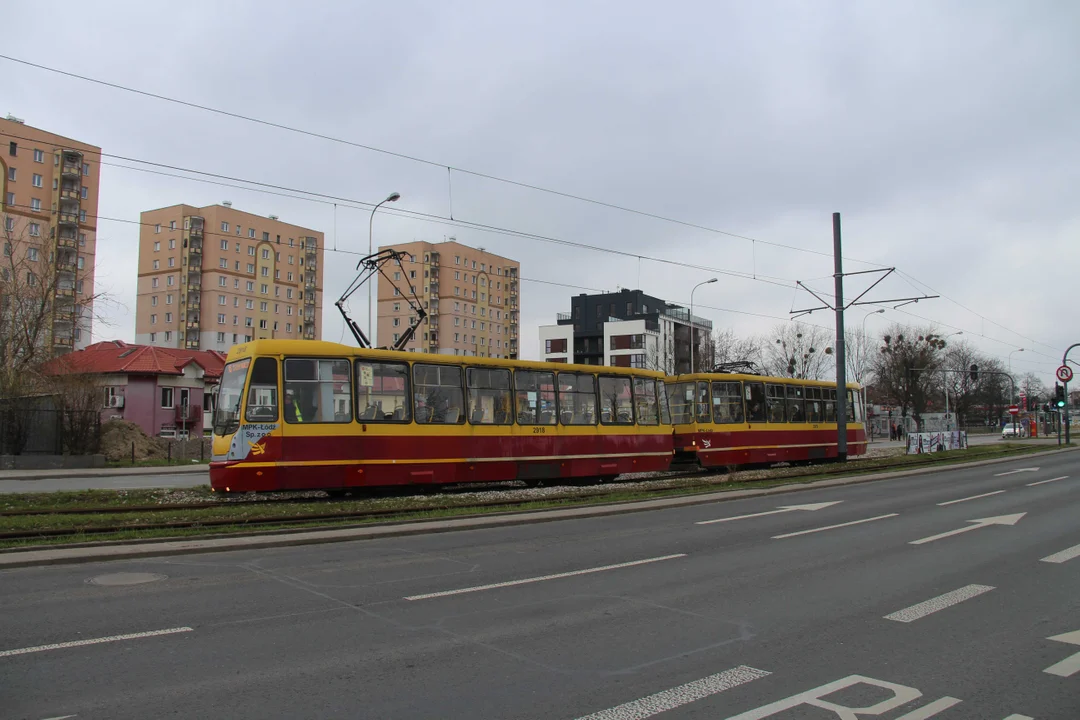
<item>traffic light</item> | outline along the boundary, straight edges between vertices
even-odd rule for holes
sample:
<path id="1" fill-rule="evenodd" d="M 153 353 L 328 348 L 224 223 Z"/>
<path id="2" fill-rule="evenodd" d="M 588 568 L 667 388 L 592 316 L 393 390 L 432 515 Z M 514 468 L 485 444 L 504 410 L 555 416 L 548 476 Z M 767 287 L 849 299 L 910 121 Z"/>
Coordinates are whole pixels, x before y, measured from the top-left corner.
<path id="1" fill-rule="evenodd" d="M 1060 408 L 1064 408 L 1066 403 L 1065 398 L 1064 389 L 1062 385 L 1055 383 L 1055 401 L 1056 407 Z"/>
<path id="2" fill-rule="evenodd" d="M 978 381 L 978 365 L 973 363 L 970 367 L 969 372 L 970 379 L 973 383 Z"/>

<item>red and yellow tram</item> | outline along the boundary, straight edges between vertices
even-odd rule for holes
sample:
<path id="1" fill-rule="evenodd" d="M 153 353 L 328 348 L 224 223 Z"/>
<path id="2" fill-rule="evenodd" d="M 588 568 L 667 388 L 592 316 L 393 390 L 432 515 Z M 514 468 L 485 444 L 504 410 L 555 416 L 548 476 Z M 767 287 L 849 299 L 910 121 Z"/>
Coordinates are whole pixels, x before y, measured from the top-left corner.
<path id="1" fill-rule="evenodd" d="M 676 462 L 696 462 L 705 467 L 738 466 L 784 462 L 819 461 L 838 458 L 837 387 L 835 382 L 817 381 L 738 374 L 701 373 L 667 378 L 667 388 L 673 425 Z M 848 456 L 865 454 L 867 445 L 858 385 L 848 384 L 846 395 Z"/>
<path id="2" fill-rule="evenodd" d="M 544 363 L 359 349 L 322 341 L 258 340 L 233 347 L 224 369 L 215 410 L 211 482 L 213 489 L 230 492 L 314 489 L 335 490 L 367 486 L 524 480 L 528 482 L 567 478 L 612 477 L 625 473 L 668 469 L 672 459 L 672 435 L 663 374 L 646 370 Z"/>

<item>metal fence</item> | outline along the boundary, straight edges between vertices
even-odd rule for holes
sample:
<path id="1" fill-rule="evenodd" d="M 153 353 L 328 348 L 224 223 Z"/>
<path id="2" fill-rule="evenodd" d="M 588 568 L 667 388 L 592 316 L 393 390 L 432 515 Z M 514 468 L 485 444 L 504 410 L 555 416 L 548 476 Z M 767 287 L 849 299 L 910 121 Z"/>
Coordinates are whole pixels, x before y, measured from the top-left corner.
<path id="1" fill-rule="evenodd" d="M 95 454 L 100 451 L 101 437 L 100 413 L 96 411 L 76 411 L 57 409 L 50 397 L 0 400 L 0 455 L 84 455 Z"/>

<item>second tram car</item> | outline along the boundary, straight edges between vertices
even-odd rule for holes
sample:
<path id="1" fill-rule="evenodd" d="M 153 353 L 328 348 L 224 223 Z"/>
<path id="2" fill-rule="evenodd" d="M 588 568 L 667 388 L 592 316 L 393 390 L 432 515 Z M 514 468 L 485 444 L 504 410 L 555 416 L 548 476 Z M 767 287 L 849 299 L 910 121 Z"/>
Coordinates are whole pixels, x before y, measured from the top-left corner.
<path id="1" fill-rule="evenodd" d="M 667 387 L 674 432 L 676 463 L 695 462 L 704 467 L 738 466 L 786 462 L 821 461 L 838 458 L 836 405 L 837 383 L 742 374 L 700 373 L 667 378 Z M 848 456 L 865 455 L 867 444 L 857 384 L 849 384 L 846 391 Z"/>

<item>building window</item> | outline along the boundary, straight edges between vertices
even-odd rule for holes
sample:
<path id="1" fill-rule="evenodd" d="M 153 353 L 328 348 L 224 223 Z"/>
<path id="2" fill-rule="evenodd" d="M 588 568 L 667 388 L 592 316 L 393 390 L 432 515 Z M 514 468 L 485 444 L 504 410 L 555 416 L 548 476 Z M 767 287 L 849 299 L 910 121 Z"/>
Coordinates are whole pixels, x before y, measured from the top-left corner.
<path id="1" fill-rule="evenodd" d="M 168 267 L 171 267 L 170 268 L 175 266 L 175 258 L 173 257 L 169 257 L 168 260 Z"/>
<path id="2" fill-rule="evenodd" d="M 550 339 L 545 342 L 545 351 L 547 354 L 558 353 L 567 353 L 567 341 L 565 337 L 560 339 Z"/>
<path id="3" fill-rule="evenodd" d="M 287 298 L 292 300 L 293 296 L 293 290 L 294 289 L 291 288 L 287 289 Z"/>
<path id="4" fill-rule="evenodd" d="M 226 297 L 225 295 L 220 295 L 218 296 L 219 300 L 219 305 L 224 306 L 225 306 L 227 302 Z"/>
<path id="5" fill-rule="evenodd" d="M 30 247 L 27 251 L 27 257 L 29 261 L 36 262 L 39 260 L 39 252 L 38 248 L 34 247 Z"/>
<path id="6" fill-rule="evenodd" d="M 260 289 L 261 294 L 268 294 L 268 285 L 266 284 L 261 284 Z"/>
<path id="7" fill-rule="evenodd" d="M 227 269 L 228 267 L 228 260 L 224 258 L 220 258 L 222 259 L 219 259 L 219 267 L 223 269 Z"/>
<path id="8" fill-rule="evenodd" d="M 217 335 L 217 342 L 220 343 L 224 343 L 225 341 L 226 334 L 223 332 L 218 332 Z"/>
<path id="9" fill-rule="evenodd" d="M 166 279 L 167 286 L 173 286 L 175 283 L 175 276 L 171 275 L 168 275 Z"/>
<path id="10" fill-rule="evenodd" d="M 152 295 L 151 298 L 151 305 L 155 307 L 158 305 L 158 296 L 156 295 Z"/>
<path id="11" fill-rule="evenodd" d="M 33 158 L 34 162 L 40 163 L 44 163 L 44 151 L 36 148 L 33 152 Z"/>
<path id="12" fill-rule="evenodd" d="M 174 389 L 170 387 L 163 387 L 161 390 L 161 408 L 170 409 L 174 407 Z"/>
<path id="13" fill-rule="evenodd" d="M 152 279 L 152 288 L 157 288 L 159 284 L 159 278 L 155 277 L 153 278 Z"/>
<path id="14" fill-rule="evenodd" d="M 269 269 L 266 265 L 261 268 L 261 276 L 264 277 L 268 277 L 269 275 Z"/>
<path id="15" fill-rule="evenodd" d="M 249 292 L 253 292 L 254 290 L 254 283 L 251 281 L 247 281 L 245 286 L 248 293 Z"/>
<path id="16" fill-rule="evenodd" d="M 287 333 L 291 333 L 292 332 L 292 328 L 291 323 L 286 323 L 286 331 Z"/>
<path id="17" fill-rule="evenodd" d="M 31 198 L 31 211 L 37 212 L 41 210 L 41 203 L 40 199 L 36 198 Z"/>
<path id="18" fill-rule="evenodd" d="M 17 178 L 17 173 L 16 168 L 10 167 L 8 170 L 8 178 L 9 182 L 15 182 Z"/>
<path id="19" fill-rule="evenodd" d="M 245 327 L 249 327 L 247 328 L 253 327 L 253 319 L 250 317 L 245 317 Z"/>
<path id="20" fill-rule="evenodd" d="M 85 223 L 87 219 L 87 211 L 85 210 L 80 210 L 79 213 L 79 221 Z"/>
<path id="21" fill-rule="evenodd" d="M 82 294 L 84 291 L 84 281 L 80 279 L 80 280 L 77 281 L 76 285 L 76 289 L 79 294 Z"/>
<path id="22" fill-rule="evenodd" d="M 171 250 L 175 249 L 176 245 L 176 240 L 174 239 L 170 239 L 169 242 L 169 249 Z"/>
<path id="23" fill-rule="evenodd" d="M 224 276 L 219 276 L 219 287 L 226 287 L 227 285 L 227 278 Z"/>
<path id="24" fill-rule="evenodd" d="M 155 241 L 153 244 L 153 251 L 155 252 L 159 252 L 161 248 L 160 247 L 160 241 Z M 156 227 L 160 228 L 160 225 Z"/>
<path id="25" fill-rule="evenodd" d="M 240 285 L 240 281 L 238 278 L 234 278 L 233 285 L 234 289 L 239 289 Z"/>
<path id="26" fill-rule="evenodd" d="M 229 223 L 225 221 L 221 221 L 221 231 L 224 232 L 229 232 Z M 223 241 L 226 245 L 227 247 L 227 241 Z"/>
<path id="27" fill-rule="evenodd" d="M 165 331 L 164 334 L 164 340 L 167 342 L 171 341 L 171 335 L 172 335 L 171 331 Z"/>
<path id="28" fill-rule="evenodd" d="M 259 328 L 264 330 L 267 329 L 267 320 L 265 319 L 260 319 L 259 322 Z"/>
<path id="29" fill-rule="evenodd" d="M 226 315 L 222 313 L 218 313 L 218 324 L 225 324 L 226 322 Z"/>
<path id="30" fill-rule="evenodd" d="M 32 174 L 32 186 L 39 188 L 43 187 L 43 179 L 42 175 L 38 174 Z"/>
<path id="31" fill-rule="evenodd" d="M 150 341 L 151 343 L 155 342 L 156 337 L 156 333 L 152 332 L 151 334 L 150 332 Z"/>
<path id="32" fill-rule="evenodd" d="M 248 246 L 248 255 L 253 257 L 256 255 L 255 248 L 254 246 Z"/>
<path id="33" fill-rule="evenodd" d="M 245 302 L 245 308 L 250 310 L 255 308 L 254 307 L 254 301 L 251 299 L 246 299 Z"/>
<path id="34" fill-rule="evenodd" d="M 294 264 L 294 256 L 290 256 L 292 255 L 288 256 L 288 264 Z"/>
<path id="35" fill-rule="evenodd" d="M 173 302 L 173 294 L 167 292 L 166 297 L 166 305 L 171 305 Z"/>
<path id="36" fill-rule="evenodd" d="M 257 231 L 253 228 L 249 228 L 248 233 L 248 237 L 250 238 L 254 238 Z"/>
<path id="37" fill-rule="evenodd" d="M 266 301 L 262 301 L 261 303 L 260 301 L 260 311 L 263 312 L 267 312 L 268 308 L 268 304 Z"/>
<path id="38" fill-rule="evenodd" d="M 37 223 L 28 223 L 28 234 L 31 236 L 36 237 L 40 236 L 40 225 Z"/>
<path id="39" fill-rule="evenodd" d="M 229 247 L 229 241 L 227 240 L 221 240 L 220 243 L 220 249 L 224 251 L 227 251 Z"/>
<path id="40" fill-rule="evenodd" d="M 293 313 L 293 308 L 290 304 L 290 306 L 287 306 L 287 315 L 291 316 Z"/>
<path id="41" fill-rule="evenodd" d="M 157 315 L 155 314 L 151 314 L 150 317 L 150 323 L 152 324 L 156 324 L 157 320 Z"/>
<path id="42" fill-rule="evenodd" d="M 80 194 L 82 199 L 87 199 L 88 197 L 88 190 L 87 186 L 82 186 L 80 190 Z"/>
<path id="43" fill-rule="evenodd" d="M 261 253 L 261 256 L 263 260 L 269 259 L 269 249 L 264 248 Z"/>
<path id="44" fill-rule="evenodd" d="M 249 262 L 246 266 L 246 272 L 248 273 L 252 273 L 252 275 L 255 271 L 255 267 L 254 264 L 250 263 Z"/>
<path id="45" fill-rule="evenodd" d="M 172 321 L 172 313 L 170 312 L 166 312 L 165 315 L 165 322 L 167 323 L 171 323 Z"/>
<path id="46" fill-rule="evenodd" d="M 233 300 L 233 307 L 238 309 L 239 305 L 239 297 L 234 297 Z"/>
<path id="47" fill-rule="evenodd" d="M 82 167 L 82 172 L 83 176 L 89 176 L 90 172 L 90 168 L 89 164 L 85 163 L 84 163 Z"/>

